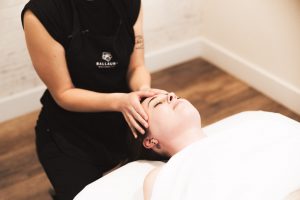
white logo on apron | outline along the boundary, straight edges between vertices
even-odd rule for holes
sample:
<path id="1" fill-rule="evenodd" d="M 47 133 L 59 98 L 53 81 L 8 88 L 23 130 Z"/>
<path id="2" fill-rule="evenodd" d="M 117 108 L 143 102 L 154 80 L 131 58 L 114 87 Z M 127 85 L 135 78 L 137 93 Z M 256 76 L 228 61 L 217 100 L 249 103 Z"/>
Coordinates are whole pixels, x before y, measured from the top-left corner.
<path id="1" fill-rule="evenodd" d="M 102 59 L 108 62 L 110 62 L 112 58 L 112 56 L 110 52 L 102 52 Z"/>
<path id="2" fill-rule="evenodd" d="M 118 63 L 119 62 L 109 62 L 111 61 L 113 57 L 111 53 L 109 52 L 102 52 L 102 60 L 107 61 L 105 62 L 102 61 L 96 62 L 96 66 L 100 69 L 101 68 L 111 68 L 115 67 Z"/>

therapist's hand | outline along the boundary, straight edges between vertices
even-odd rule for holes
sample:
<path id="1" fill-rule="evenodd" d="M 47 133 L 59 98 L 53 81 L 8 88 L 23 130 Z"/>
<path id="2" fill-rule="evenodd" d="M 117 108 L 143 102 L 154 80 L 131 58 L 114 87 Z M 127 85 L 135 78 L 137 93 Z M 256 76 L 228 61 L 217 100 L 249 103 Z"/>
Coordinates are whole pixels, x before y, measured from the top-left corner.
<path id="1" fill-rule="evenodd" d="M 168 92 L 164 90 L 155 88 L 142 87 L 141 89 L 140 87 L 140 91 L 147 91 L 154 92 L 156 94 L 168 94 Z"/>
<path id="2" fill-rule="evenodd" d="M 150 97 L 155 95 L 158 94 L 152 91 L 135 91 L 137 92 L 125 93 L 122 96 L 119 100 L 119 110 L 123 115 L 129 126 L 135 138 L 137 138 L 139 132 L 142 134 L 146 133 L 145 132 L 144 128 L 148 128 L 148 117 L 140 102 L 141 99 L 146 97 Z M 143 127 L 140 126 L 141 123 Z"/>

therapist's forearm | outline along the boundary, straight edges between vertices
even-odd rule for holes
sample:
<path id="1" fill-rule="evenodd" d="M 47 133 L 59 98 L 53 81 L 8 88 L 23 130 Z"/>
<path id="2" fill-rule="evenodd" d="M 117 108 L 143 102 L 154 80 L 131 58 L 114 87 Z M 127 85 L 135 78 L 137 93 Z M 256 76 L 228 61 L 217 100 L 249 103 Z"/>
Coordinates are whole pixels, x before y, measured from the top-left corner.
<path id="1" fill-rule="evenodd" d="M 144 89 L 151 88 L 151 76 L 147 69 L 143 66 L 139 67 L 138 67 L 131 71 L 128 76 L 128 82 L 130 87 L 132 91 L 136 91 Z"/>
<path id="2" fill-rule="evenodd" d="M 55 97 L 55 101 L 63 108 L 66 110 L 70 111 L 79 112 L 96 112 L 115 111 L 119 111 L 118 102 L 124 97 L 125 93 L 100 93 L 82 89 L 77 88 L 73 88 L 67 90 L 59 95 Z"/>
<path id="3" fill-rule="evenodd" d="M 128 94 L 124 93 L 100 93 L 83 89 L 76 88 L 72 88 L 65 91 L 58 96 L 53 94 L 55 100 L 60 106 L 66 110 L 77 112 L 95 112 L 116 111 L 120 111 L 119 105 L 121 100 L 125 98 L 123 97 Z M 137 67 L 128 74 L 128 82 L 130 87 L 132 91 L 136 91 L 149 88 L 151 87 L 151 78 L 150 74 L 144 66 L 140 67 Z"/>

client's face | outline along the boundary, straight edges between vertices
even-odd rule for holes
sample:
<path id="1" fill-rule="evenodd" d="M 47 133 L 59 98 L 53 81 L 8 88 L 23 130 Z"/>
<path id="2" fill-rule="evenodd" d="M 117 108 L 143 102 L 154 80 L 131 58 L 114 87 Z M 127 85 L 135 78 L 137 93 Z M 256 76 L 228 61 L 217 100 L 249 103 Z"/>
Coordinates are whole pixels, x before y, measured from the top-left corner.
<path id="1" fill-rule="evenodd" d="M 151 136 L 161 140 L 167 139 L 173 136 L 189 129 L 195 126 L 195 125 L 199 126 L 200 122 L 200 115 L 196 108 L 188 101 L 184 99 L 178 97 L 173 93 L 166 94 L 160 94 L 153 97 L 149 97 L 143 101 L 142 105 L 148 115 L 149 119 L 148 118 L 149 127 L 148 131 Z"/>

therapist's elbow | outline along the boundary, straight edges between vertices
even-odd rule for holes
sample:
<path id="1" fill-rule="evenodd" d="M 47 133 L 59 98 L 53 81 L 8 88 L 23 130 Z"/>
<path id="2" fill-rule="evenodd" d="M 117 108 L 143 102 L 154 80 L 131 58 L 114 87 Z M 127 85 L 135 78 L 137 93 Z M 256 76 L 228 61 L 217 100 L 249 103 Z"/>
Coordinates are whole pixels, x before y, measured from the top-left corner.
<path id="1" fill-rule="evenodd" d="M 70 95 L 70 90 L 72 89 L 69 89 L 62 92 L 56 94 L 52 94 L 53 98 L 57 105 L 65 110 L 70 111 L 77 111 L 76 107 L 74 105 L 74 101 L 73 101 L 71 96 Z"/>

